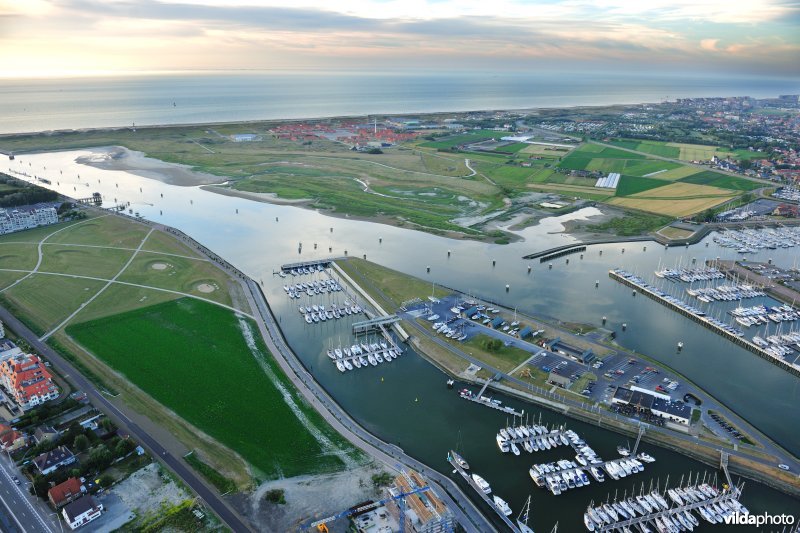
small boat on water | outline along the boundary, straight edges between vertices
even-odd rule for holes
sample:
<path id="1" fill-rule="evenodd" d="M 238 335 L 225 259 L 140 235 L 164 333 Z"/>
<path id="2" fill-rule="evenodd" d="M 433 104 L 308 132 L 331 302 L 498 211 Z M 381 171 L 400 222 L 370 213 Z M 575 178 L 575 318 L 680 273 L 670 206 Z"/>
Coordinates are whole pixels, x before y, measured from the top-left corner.
<path id="1" fill-rule="evenodd" d="M 526 502 L 516 521 L 518 527 L 521 533 L 534 533 L 533 529 L 527 525 L 529 516 L 531 497 L 530 495 Z"/>
<path id="2" fill-rule="evenodd" d="M 457 452 L 453 451 L 451 451 L 451 455 L 457 464 L 462 468 L 466 470 L 470 469 L 469 468 L 469 465 Z"/>
<path id="3" fill-rule="evenodd" d="M 496 495 L 493 495 L 493 498 L 496 508 L 506 516 L 512 515 L 512 511 L 509 505 L 503 499 Z"/>
<path id="4" fill-rule="evenodd" d="M 491 488 L 488 482 L 483 478 L 477 474 L 473 473 L 472 478 L 476 485 L 486 494 L 491 493 Z"/>
<path id="5" fill-rule="evenodd" d="M 336 361 L 336 365 L 338 370 L 343 373 L 344 371 L 345 373 L 346 369 L 342 361 Z"/>

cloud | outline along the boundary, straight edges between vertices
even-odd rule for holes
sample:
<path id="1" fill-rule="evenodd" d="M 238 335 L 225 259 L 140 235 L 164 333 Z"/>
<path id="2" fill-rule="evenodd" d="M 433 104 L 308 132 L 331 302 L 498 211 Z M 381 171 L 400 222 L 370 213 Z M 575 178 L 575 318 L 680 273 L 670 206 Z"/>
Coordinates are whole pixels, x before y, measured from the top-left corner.
<path id="1" fill-rule="evenodd" d="M 662 65 L 703 69 L 703 65 L 724 64 L 729 70 L 770 69 L 776 73 L 797 74 L 798 35 L 793 21 L 799 17 L 797 4 L 776 0 L 756 0 L 736 3 L 729 0 L 553 0 L 533 3 L 520 0 L 336 0 L 294 0 L 289 8 L 285 0 L 38 0 L 5 10 L 0 6 L 0 59 L 7 70 L 25 69 L 107 69 L 265 68 L 355 65 L 366 67 L 419 66 L 524 68 L 545 64 L 581 67 L 587 63 L 656 68 Z"/>

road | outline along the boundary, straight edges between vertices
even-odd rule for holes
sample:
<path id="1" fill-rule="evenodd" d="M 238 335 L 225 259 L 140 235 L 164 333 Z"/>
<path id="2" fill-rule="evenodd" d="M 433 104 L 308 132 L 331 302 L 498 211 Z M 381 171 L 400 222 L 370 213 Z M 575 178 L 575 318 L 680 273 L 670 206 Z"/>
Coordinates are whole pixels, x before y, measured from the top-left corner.
<path id="1" fill-rule="evenodd" d="M 0 320 L 30 344 L 32 348 L 50 362 L 55 370 L 63 376 L 69 376 L 68 380 L 88 395 L 93 405 L 103 411 L 112 418 L 119 428 L 127 432 L 153 456 L 169 468 L 229 527 L 236 532 L 247 532 L 252 531 L 238 515 L 209 487 L 184 464 L 180 458 L 173 455 L 149 433 L 133 421 L 102 394 L 68 362 L 46 344 L 39 340 L 38 336 L 4 308 L 0 306 Z"/>
<path id="2" fill-rule="evenodd" d="M 27 533 L 49 533 L 58 532 L 60 527 L 55 520 L 55 514 L 40 500 L 28 492 L 27 482 L 17 486 L 12 477 L 16 475 L 23 479 L 14 466 L 12 461 L 5 455 L 0 460 L 0 530 Z"/>

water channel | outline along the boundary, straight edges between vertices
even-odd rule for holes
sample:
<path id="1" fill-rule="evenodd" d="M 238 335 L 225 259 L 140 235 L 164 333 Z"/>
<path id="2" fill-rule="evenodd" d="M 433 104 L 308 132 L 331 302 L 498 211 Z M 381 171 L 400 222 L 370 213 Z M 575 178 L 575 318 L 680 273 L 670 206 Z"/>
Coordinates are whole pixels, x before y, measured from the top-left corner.
<path id="1" fill-rule="evenodd" d="M 719 247 L 709 238 L 695 246 L 667 249 L 652 242 L 593 245 L 583 255 L 553 260 L 553 267 L 520 258 L 528 253 L 574 241 L 560 232 L 560 220 L 554 217 L 520 232 L 525 241 L 503 246 L 447 239 L 411 230 L 326 216 L 312 211 L 219 195 L 196 187 L 179 187 L 127 172 L 102 170 L 76 163 L 75 158 L 89 152 L 77 151 L 19 156 L 11 168 L 51 179 L 51 187 L 70 196 L 87 196 L 96 191 L 102 193 L 108 204 L 130 200 L 132 209 L 147 218 L 182 229 L 257 280 L 263 280 L 264 290 L 290 343 L 319 382 L 357 420 L 369 430 L 440 471 L 450 472 L 445 459 L 447 450 L 459 444 L 469 462 L 517 512 L 529 494 L 533 494 L 532 525 L 537 531 L 548 531 L 558 520 L 562 531 L 583 531 L 582 512 L 591 499 L 599 501 L 655 480 L 677 482 L 684 473 L 714 470 L 679 454 L 644 444 L 643 448 L 658 460 L 643 473 L 615 482 L 597 483 L 556 497 L 534 486 L 527 472 L 533 462 L 547 462 L 575 455 L 565 448 L 516 457 L 499 453 L 493 435 L 507 422 L 503 414 L 466 402 L 445 387 L 445 375 L 413 352 L 389 365 L 340 374 L 323 353 L 328 345 L 349 342 L 347 323 L 306 325 L 282 289 L 283 280 L 271 274 L 282 263 L 345 255 L 362 257 L 422 278 L 500 301 L 506 305 L 568 321 L 599 324 L 602 316 L 608 316 L 607 328 L 617 331 L 621 345 L 647 354 L 686 375 L 795 455 L 800 454 L 800 380 L 680 315 L 644 297 L 632 297 L 630 290 L 608 278 L 608 269 L 620 266 L 650 279 L 658 265 L 687 264 L 692 259 L 735 258 L 735 250 Z M 612 458 L 623 437 L 499 395 L 504 402 L 553 424 L 568 424 L 605 458 Z M 753 511 L 789 512 L 800 508 L 800 502 L 761 485 L 748 481 L 743 501 Z M 779 265 L 791 266 L 798 256 L 798 248 L 751 253 L 750 260 L 772 260 Z M 591 215 L 583 209 L 566 217 Z M 679 354 L 675 347 L 680 339 L 686 346 Z"/>

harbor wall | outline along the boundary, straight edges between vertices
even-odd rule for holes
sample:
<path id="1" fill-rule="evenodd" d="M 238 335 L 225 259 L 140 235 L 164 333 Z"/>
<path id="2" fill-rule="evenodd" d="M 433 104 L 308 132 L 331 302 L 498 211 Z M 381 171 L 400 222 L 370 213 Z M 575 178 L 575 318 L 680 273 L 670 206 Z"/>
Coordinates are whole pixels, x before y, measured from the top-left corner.
<path id="1" fill-rule="evenodd" d="M 800 377 L 800 370 L 781 359 L 772 356 L 767 353 L 754 344 L 725 330 L 718 327 L 703 318 L 688 311 L 678 306 L 658 295 L 634 283 L 613 271 L 609 271 L 609 277 L 625 285 L 635 289 L 638 292 L 658 302 L 676 312 L 698 323 L 724 337 L 734 343 L 748 350 L 762 358 L 796 376 Z"/>

